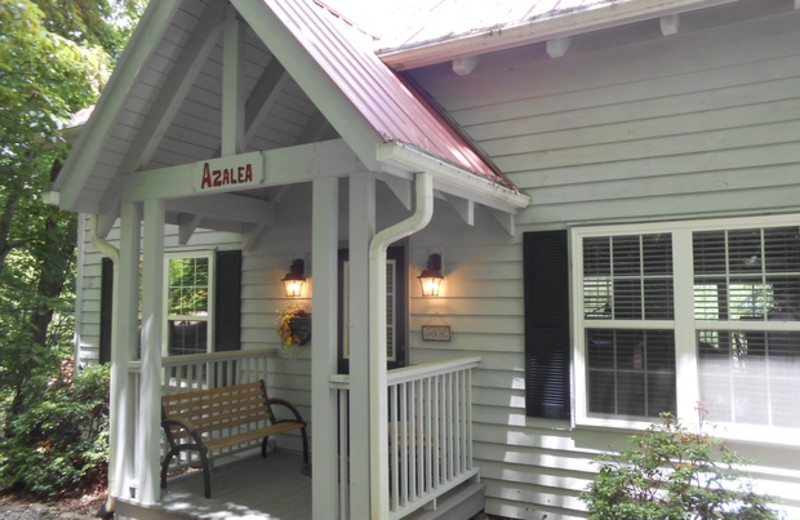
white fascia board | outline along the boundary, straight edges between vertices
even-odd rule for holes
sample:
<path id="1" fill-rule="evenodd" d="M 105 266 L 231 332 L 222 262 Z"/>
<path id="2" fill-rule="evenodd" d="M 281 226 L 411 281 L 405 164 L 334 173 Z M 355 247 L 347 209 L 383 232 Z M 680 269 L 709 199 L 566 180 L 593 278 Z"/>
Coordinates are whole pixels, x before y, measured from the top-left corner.
<path id="1" fill-rule="evenodd" d="M 434 179 L 434 189 L 474 201 L 485 206 L 509 213 L 513 213 L 528 206 L 530 202 L 529 196 L 499 185 L 492 181 L 457 167 L 443 160 L 399 142 L 378 145 L 377 155 L 378 161 L 390 166 L 385 171 L 391 171 L 395 168 L 400 168 L 412 172 L 430 172 Z"/>
<path id="2" fill-rule="evenodd" d="M 740 0 L 630 0 L 623 2 L 615 2 L 522 23 L 501 28 L 494 27 L 489 29 L 435 42 L 427 42 L 407 48 L 378 51 L 379 59 L 396 70 L 406 70 L 445 62 L 464 57 L 478 55 L 567 36 L 575 35 L 688 11 L 736 2 Z"/>
<path id="3" fill-rule="evenodd" d="M 63 210 L 74 210 L 84 188 L 89 181 L 98 158 L 101 154 L 112 128 L 128 97 L 128 93 L 135 82 L 139 73 L 158 45 L 167 30 L 180 4 L 179 0 L 161 0 L 150 3 L 132 36 L 98 102 L 92 115 L 82 131 L 62 170 L 53 185 L 52 190 L 60 192 L 60 205 Z"/>

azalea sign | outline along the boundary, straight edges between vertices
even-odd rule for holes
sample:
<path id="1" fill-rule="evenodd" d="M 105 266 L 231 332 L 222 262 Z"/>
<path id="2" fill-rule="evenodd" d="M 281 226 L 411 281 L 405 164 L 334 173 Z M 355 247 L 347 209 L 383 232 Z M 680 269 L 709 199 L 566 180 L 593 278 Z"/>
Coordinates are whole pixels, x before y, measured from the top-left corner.
<path id="1" fill-rule="evenodd" d="M 215 159 L 198 163 L 197 173 L 193 177 L 193 185 L 196 191 L 208 192 L 213 191 L 231 191 L 261 184 L 264 177 L 263 158 L 260 153 L 245 154 Z"/>

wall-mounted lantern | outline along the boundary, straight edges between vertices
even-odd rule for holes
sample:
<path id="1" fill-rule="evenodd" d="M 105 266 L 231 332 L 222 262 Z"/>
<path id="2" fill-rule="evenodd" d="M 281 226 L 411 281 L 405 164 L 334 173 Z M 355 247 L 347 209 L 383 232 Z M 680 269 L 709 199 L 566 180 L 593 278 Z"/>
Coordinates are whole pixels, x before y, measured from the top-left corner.
<path id="1" fill-rule="evenodd" d="M 441 272 L 442 266 L 441 255 L 434 253 L 429 256 L 426 267 L 418 277 L 421 285 L 422 293 L 423 297 L 438 297 L 444 277 Z"/>
<path id="2" fill-rule="evenodd" d="M 284 287 L 286 297 L 296 298 L 301 296 L 303 286 L 306 280 L 304 272 L 304 259 L 294 259 L 291 264 L 290 271 L 286 274 L 282 280 Z"/>

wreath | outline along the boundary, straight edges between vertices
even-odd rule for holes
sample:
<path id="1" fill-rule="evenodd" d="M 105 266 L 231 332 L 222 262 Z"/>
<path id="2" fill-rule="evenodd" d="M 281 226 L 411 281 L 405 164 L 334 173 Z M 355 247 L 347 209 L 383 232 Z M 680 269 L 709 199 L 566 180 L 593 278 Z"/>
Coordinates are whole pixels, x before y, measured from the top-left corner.
<path id="1" fill-rule="evenodd" d="M 309 323 L 311 315 L 301 305 L 291 305 L 279 313 L 276 332 L 282 338 L 284 350 L 288 350 L 294 345 L 303 345 L 307 343 L 310 338 L 310 327 Z"/>

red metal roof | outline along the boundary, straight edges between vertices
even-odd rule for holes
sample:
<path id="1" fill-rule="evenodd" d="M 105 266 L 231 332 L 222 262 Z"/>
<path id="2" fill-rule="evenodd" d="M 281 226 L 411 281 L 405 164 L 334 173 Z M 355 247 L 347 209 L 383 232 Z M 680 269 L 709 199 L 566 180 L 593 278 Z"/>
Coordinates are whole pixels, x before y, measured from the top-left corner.
<path id="1" fill-rule="evenodd" d="M 630 0 L 485 0 L 469 2 L 462 0 L 405 0 L 401 2 L 353 0 L 322 0 L 378 39 L 376 48 L 393 50 L 435 43 L 482 31 L 495 30 L 578 11 L 596 8 L 607 5 L 623 3 Z"/>
<path id="2" fill-rule="evenodd" d="M 374 43 L 369 37 L 322 4 L 311 0 L 265 0 L 270 8 L 369 123 L 384 143 L 399 141 L 512 190 L 517 190 L 473 145 L 411 86 L 377 57 L 373 50 Z"/>

